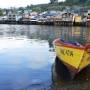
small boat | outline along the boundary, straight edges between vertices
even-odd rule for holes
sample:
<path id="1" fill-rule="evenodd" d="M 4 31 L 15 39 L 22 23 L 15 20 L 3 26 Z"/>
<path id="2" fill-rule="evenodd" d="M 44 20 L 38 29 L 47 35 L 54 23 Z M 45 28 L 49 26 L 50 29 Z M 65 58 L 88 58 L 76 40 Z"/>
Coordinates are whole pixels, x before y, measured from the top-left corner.
<path id="1" fill-rule="evenodd" d="M 59 38 L 57 39 L 55 39 L 53 43 L 54 43 L 56 54 L 56 55 L 67 68 L 69 71 L 72 78 L 74 78 L 76 74 L 80 73 L 79 72 L 90 64 L 90 43 L 88 43 L 84 45 L 82 45 L 77 42 L 66 42 L 66 41 Z"/>

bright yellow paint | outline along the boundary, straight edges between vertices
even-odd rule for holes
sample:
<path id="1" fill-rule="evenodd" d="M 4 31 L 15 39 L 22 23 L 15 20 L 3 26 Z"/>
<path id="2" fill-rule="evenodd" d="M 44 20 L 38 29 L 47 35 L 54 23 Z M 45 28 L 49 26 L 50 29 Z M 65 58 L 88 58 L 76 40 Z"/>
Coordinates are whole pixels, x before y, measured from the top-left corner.
<path id="1" fill-rule="evenodd" d="M 83 69 L 85 67 L 90 64 L 90 53 L 86 52 L 85 52 L 80 65 L 79 68 L 79 70 Z"/>
<path id="2" fill-rule="evenodd" d="M 81 22 L 82 21 L 81 16 L 75 16 L 75 22 Z"/>
<path id="3" fill-rule="evenodd" d="M 79 70 L 83 69 L 85 67 L 89 64 L 90 64 L 90 53 L 88 53 L 85 51 L 83 50 L 85 49 L 79 50 L 81 49 L 72 48 L 61 46 L 55 46 L 56 53 L 57 55 L 60 59 L 61 60 L 66 63 L 70 65 Z"/>

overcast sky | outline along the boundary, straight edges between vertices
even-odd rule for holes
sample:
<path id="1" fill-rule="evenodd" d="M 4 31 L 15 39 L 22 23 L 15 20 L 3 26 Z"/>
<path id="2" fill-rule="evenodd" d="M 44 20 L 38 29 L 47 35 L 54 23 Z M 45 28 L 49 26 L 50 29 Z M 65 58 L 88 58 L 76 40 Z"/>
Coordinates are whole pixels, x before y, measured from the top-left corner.
<path id="1" fill-rule="evenodd" d="M 51 1 L 49 0 L 0 0 L 0 8 L 5 8 L 14 7 L 18 7 L 25 6 L 33 4 L 38 4 L 49 3 Z M 60 1 L 65 1 L 63 0 L 57 0 Z"/>

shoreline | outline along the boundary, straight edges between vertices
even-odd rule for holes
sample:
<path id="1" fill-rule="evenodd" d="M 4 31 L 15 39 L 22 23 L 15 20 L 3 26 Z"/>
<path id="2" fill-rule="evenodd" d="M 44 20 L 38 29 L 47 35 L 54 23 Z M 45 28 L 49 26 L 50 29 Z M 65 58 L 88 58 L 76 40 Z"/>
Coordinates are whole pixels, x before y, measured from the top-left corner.
<path id="1" fill-rule="evenodd" d="M 14 21 L 6 20 L 2 20 L 1 22 L 0 20 L 0 24 L 13 24 L 18 25 L 16 24 L 21 25 L 47 25 L 60 26 L 87 26 L 85 27 L 90 26 L 90 22 L 78 22 L 64 21 L 55 21 L 57 22 L 50 21 L 44 22 L 46 21 L 41 22 L 35 21 Z"/>

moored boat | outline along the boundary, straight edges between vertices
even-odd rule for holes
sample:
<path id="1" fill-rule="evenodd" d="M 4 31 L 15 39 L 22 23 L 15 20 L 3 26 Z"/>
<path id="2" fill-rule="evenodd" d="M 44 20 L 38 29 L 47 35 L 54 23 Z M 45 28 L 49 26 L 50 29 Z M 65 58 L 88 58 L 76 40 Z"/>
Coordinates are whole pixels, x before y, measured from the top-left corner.
<path id="1" fill-rule="evenodd" d="M 60 61 L 61 59 L 62 63 L 66 66 L 70 73 L 72 77 L 73 78 L 75 78 L 73 77 L 83 69 L 89 65 L 90 63 L 90 43 L 88 43 L 84 45 L 82 45 L 77 42 L 67 42 L 61 39 L 55 39 L 54 42 L 55 49 L 56 53 L 56 55 L 59 59 Z"/>

